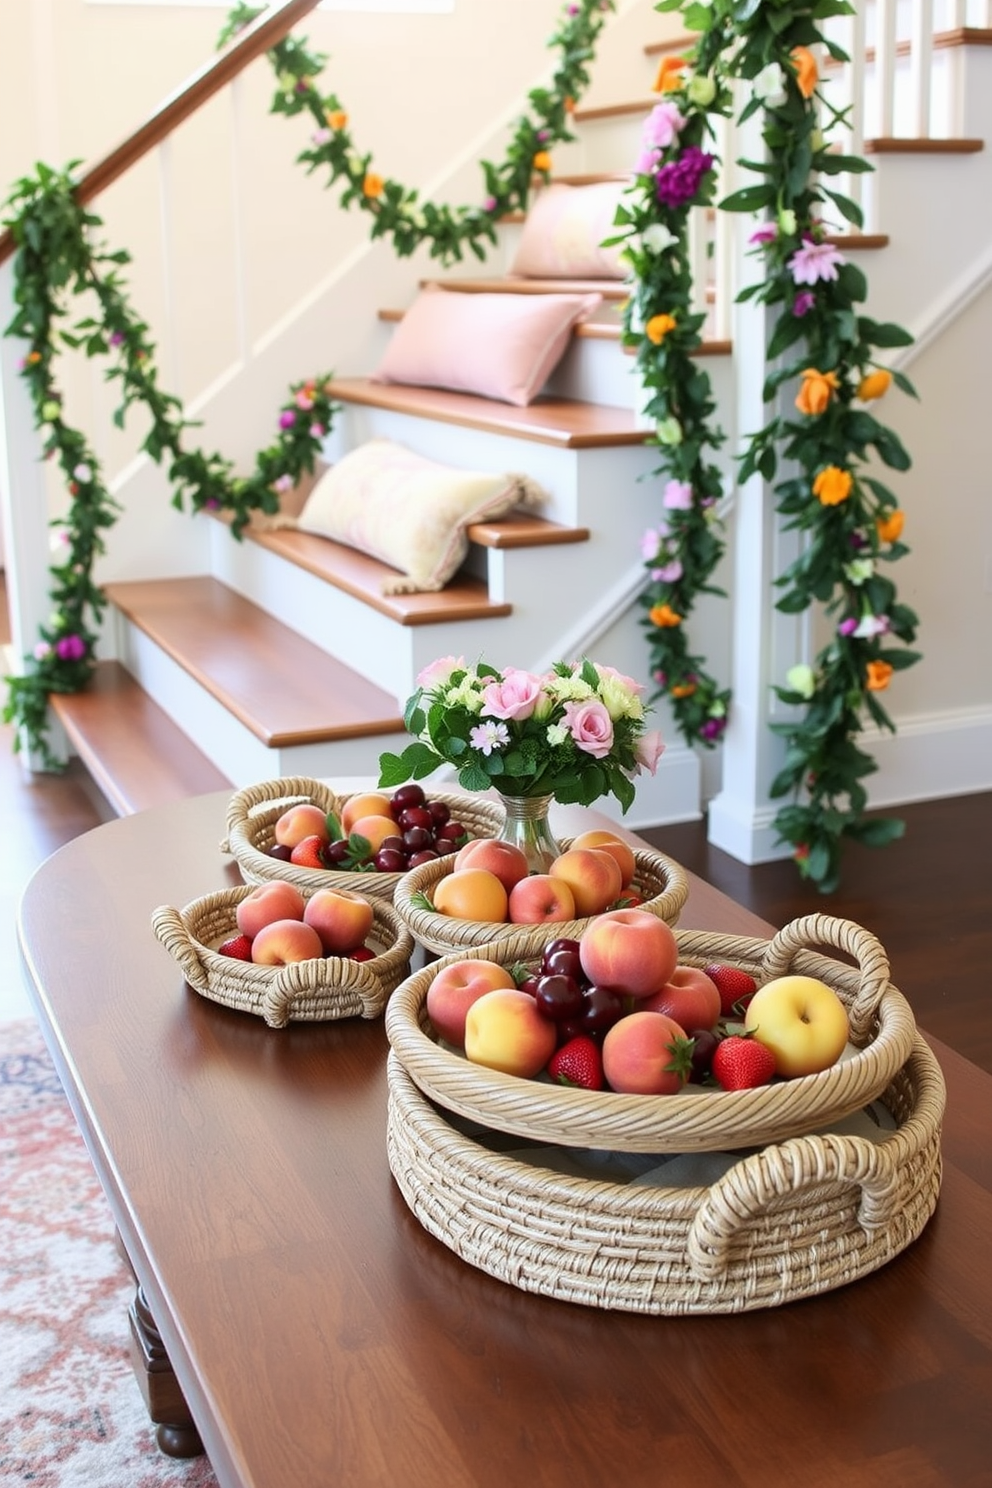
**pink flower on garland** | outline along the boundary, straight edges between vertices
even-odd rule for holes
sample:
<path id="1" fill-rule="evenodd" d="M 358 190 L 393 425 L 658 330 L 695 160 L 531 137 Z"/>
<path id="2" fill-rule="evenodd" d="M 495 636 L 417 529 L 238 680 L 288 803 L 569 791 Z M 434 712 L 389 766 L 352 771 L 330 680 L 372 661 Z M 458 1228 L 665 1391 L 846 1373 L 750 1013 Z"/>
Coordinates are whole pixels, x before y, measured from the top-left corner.
<path id="1" fill-rule="evenodd" d="M 814 293 L 808 290 L 801 292 L 795 296 L 792 307 L 792 313 L 794 317 L 799 318 L 803 317 L 815 306 L 816 298 Z"/>
<path id="2" fill-rule="evenodd" d="M 750 244 L 763 246 L 775 241 L 778 236 L 778 226 L 774 223 L 767 223 L 751 234 L 748 240 Z"/>
<path id="3" fill-rule="evenodd" d="M 703 178 L 712 167 L 714 157 L 691 144 L 685 148 L 676 160 L 666 163 L 658 172 L 656 179 L 656 196 L 662 204 L 674 209 L 684 205 L 695 198 Z"/>
<path id="4" fill-rule="evenodd" d="M 788 261 L 787 265 L 796 284 L 812 285 L 820 281 L 835 281 L 838 277 L 838 267 L 846 262 L 843 255 L 830 243 L 818 243 L 809 238 L 805 238 L 802 247 L 797 250 Z"/>
<path id="5" fill-rule="evenodd" d="M 59 659 L 67 661 L 80 660 L 86 655 L 86 644 L 78 634 L 70 634 L 58 640 L 55 649 Z"/>
<path id="6" fill-rule="evenodd" d="M 663 494 L 663 504 L 667 509 L 686 510 L 691 510 L 693 502 L 693 494 L 691 482 L 673 480 L 667 482 Z"/>
<path id="7" fill-rule="evenodd" d="M 287 409 L 280 414 L 279 421 L 279 427 L 284 430 L 292 429 L 296 422 L 296 416 L 293 411 Z"/>
<path id="8" fill-rule="evenodd" d="M 675 103 L 668 101 L 657 103 L 642 125 L 642 144 L 648 149 L 667 149 L 674 143 L 678 135 L 685 126 L 686 120 Z"/>
<path id="9" fill-rule="evenodd" d="M 676 558 L 651 571 L 651 579 L 666 583 L 676 583 L 682 576 L 684 571 L 682 562 Z"/>

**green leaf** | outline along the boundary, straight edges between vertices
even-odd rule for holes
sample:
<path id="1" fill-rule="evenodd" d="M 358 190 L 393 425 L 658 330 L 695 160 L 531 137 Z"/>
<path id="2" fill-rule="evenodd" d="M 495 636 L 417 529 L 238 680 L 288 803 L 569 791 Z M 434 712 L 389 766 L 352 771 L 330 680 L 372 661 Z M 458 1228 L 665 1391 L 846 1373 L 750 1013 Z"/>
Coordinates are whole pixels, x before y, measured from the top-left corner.
<path id="1" fill-rule="evenodd" d="M 902 837 L 905 832 L 905 823 L 898 819 L 876 819 L 871 821 L 855 823 L 848 827 L 847 835 L 867 846 L 879 847 L 884 846 Z"/>
<path id="2" fill-rule="evenodd" d="M 775 201 L 775 186 L 771 184 L 761 184 L 742 188 L 725 198 L 718 204 L 720 210 L 735 212 L 755 212 Z"/>

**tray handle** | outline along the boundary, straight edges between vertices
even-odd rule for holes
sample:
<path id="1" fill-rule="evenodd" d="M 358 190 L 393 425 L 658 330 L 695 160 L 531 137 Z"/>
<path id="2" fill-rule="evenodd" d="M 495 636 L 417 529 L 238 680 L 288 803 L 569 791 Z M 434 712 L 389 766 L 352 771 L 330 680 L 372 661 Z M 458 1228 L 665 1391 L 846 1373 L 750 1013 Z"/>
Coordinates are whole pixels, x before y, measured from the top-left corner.
<path id="1" fill-rule="evenodd" d="M 862 1046 L 871 1035 L 882 998 L 890 983 L 889 961 L 883 946 L 871 932 L 854 922 L 821 914 L 812 914 L 797 919 L 782 928 L 769 942 L 762 960 L 760 982 L 764 982 L 788 973 L 798 952 L 818 946 L 828 945 L 847 953 L 859 964 L 860 980 L 857 991 L 847 1008 L 853 1041 Z"/>
<path id="2" fill-rule="evenodd" d="M 264 991 L 261 1010 L 266 1023 L 274 1029 L 287 1026 L 297 1005 L 317 990 L 320 971 L 324 963 L 318 960 L 290 963 L 282 967 Z M 342 958 L 340 964 L 340 979 L 335 988 L 343 993 L 350 993 L 361 1008 L 360 1016 L 367 1018 L 375 1017 L 381 1007 L 383 994 L 378 976 L 369 970 L 367 963 L 353 962 Z"/>
<path id="3" fill-rule="evenodd" d="M 190 935 L 179 912 L 171 906 L 163 905 L 155 909 L 151 918 L 152 928 L 157 938 L 179 964 L 186 981 L 195 989 L 202 992 L 208 987 L 208 977 L 195 941 Z"/>
<path id="4" fill-rule="evenodd" d="M 898 1167 L 884 1146 L 862 1138 L 827 1134 L 790 1139 L 740 1161 L 709 1189 L 693 1219 L 687 1238 L 687 1255 L 694 1274 L 703 1282 L 720 1281 L 726 1272 L 735 1236 L 777 1199 L 789 1197 L 806 1188 L 832 1183 L 857 1184 L 861 1191 L 857 1214 L 858 1223 L 869 1238 L 890 1225 L 899 1188 Z"/>

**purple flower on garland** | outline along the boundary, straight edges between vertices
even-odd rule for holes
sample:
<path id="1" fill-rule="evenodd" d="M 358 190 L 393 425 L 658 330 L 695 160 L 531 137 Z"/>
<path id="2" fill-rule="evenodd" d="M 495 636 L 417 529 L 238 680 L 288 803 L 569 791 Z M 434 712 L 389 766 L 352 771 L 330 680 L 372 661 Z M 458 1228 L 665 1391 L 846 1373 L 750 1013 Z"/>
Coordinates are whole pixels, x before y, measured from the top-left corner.
<path id="1" fill-rule="evenodd" d="M 78 634 L 71 634 L 58 640 L 55 648 L 59 659 L 66 661 L 73 661 L 82 659 L 86 653 L 86 644 Z"/>
<path id="2" fill-rule="evenodd" d="M 488 213 L 492 213 L 497 209 L 498 201 L 494 195 L 489 195 L 484 200 L 482 209 Z"/>
<path id="3" fill-rule="evenodd" d="M 846 262 L 843 255 L 831 244 L 827 242 L 818 243 L 806 236 L 803 241 L 803 246 L 797 250 L 788 261 L 787 265 L 796 284 L 812 285 L 820 281 L 836 281 L 838 277 L 838 267 Z"/>
<path id="4" fill-rule="evenodd" d="M 310 427 L 309 432 L 311 437 L 316 440 L 322 439 L 326 432 L 325 428 L 318 422 L 314 422 Z"/>
<path id="5" fill-rule="evenodd" d="M 858 627 L 859 621 L 853 617 L 848 617 L 837 626 L 837 631 L 839 635 L 846 637 L 852 636 Z"/>
<path id="6" fill-rule="evenodd" d="M 109 337 L 110 344 L 114 346 L 119 346 L 123 343 L 125 338 L 123 332 L 114 330 Z"/>
<path id="7" fill-rule="evenodd" d="M 816 300 L 815 294 L 808 290 L 803 291 L 796 295 L 793 302 L 792 311 L 793 316 L 797 318 L 803 317 L 815 306 Z"/>
<path id="8" fill-rule="evenodd" d="M 700 736 L 704 739 L 711 740 L 718 738 L 723 731 L 726 725 L 726 718 L 715 718 L 711 717 L 706 720 L 699 729 Z"/>
<path id="9" fill-rule="evenodd" d="M 748 242 L 755 245 L 764 246 L 776 240 L 778 236 L 778 228 L 776 223 L 768 223 L 759 228 L 749 236 Z"/>
<path id="10" fill-rule="evenodd" d="M 280 414 L 279 421 L 279 427 L 284 430 L 292 429 L 295 424 L 296 420 L 296 414 L 291 410 L 287 409 Z"/>
<path id="11" fill-rule="evenodd" d="M 697 195 L 702 179 L 712 167 L 713 157 L 693 144 L 683 150 L 677 159 L 662 166 L 656 177 L 656 196 L 662 204 L 673 209 L 685 205 Z"/>

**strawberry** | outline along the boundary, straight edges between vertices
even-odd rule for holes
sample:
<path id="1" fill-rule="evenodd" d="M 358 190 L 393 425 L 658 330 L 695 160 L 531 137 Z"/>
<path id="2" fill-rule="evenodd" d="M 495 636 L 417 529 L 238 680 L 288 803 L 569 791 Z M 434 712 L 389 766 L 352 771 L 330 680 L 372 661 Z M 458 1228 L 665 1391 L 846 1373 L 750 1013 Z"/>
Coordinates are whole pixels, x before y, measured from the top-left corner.
<path id="1" fill-rule="evenodd" d="M 736 1011 L 740 1012 L 745 1008 L 756 990 L 756 980 L 744 971 L 732 966 L 716 963 L 706 965 L 703 969 L 716 985 L 721 995 L 721 1016 L 727 1016 Z"/>
<path id="2" fill-rule="evenodd" d="M 357 962 L 363 962 L 375 959 L 376 952 L 364 944 L 350 951 L 350 959 Z"/>
<path id="3" fill-rule="evenodd" d="M 602 1090 L 604 1086 L 603 1068 L 601 1049 L 589 1035 L 579 1035 L 570 1039 L 558 1048 L 546 1067 L 548 1075 L 557 1083 L 589 1090 Z"/>
<path id="4" fill-rule="evenodd" d="M 291 861 L 294 865 L 317 869 L 326 869 L 326 862 L 322 854 L 323 842 L 319 835 L 310 835 L 303 838 L 291 851 Z"/>
<path id="5" fill-rule="evenodd" d="M 759 1087 L 770 1082 L 775 1072 L 775 1057 L 771 1050 L 750 1036 L 734 1034 L 721 1040 L 713 1056 L 711 1068 L 713 1076 L 724 1090 L 739 1090 Z"/>
<path id="6" fill-rule="evenodd" d="M 228 957 L 244 961 L 251 961 L 251 938 L 243 933 L 229 939 L 218 947 L 218 952 Z"/>

